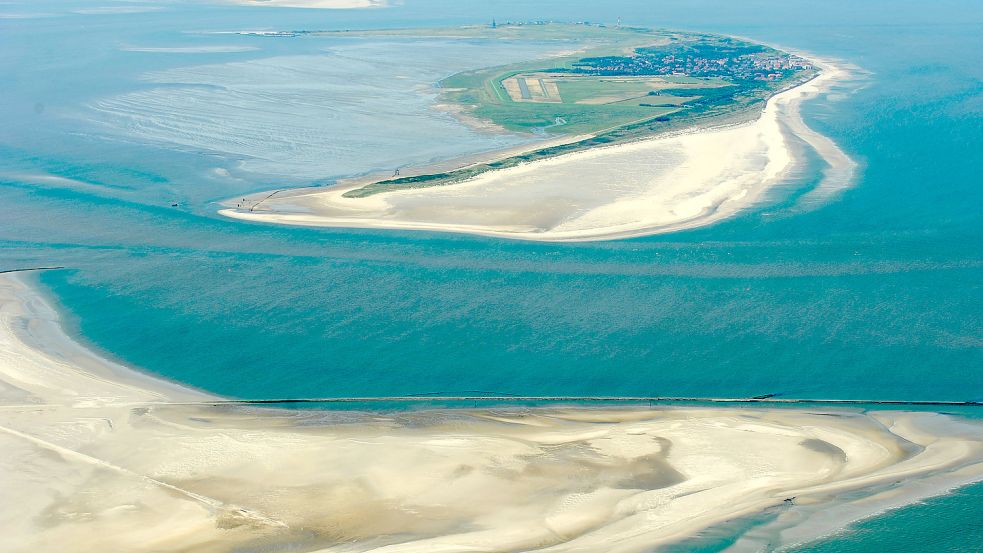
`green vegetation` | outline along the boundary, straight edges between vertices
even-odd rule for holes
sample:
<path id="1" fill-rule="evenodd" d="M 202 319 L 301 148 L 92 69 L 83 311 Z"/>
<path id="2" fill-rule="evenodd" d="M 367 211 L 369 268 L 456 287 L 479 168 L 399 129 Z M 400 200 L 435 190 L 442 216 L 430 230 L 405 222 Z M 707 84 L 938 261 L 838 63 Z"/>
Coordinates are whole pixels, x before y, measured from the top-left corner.
<path id="1" fill-rule="evenodd" d="M 632 98 L 641 97 L 658 88 L 643 80 L 622 82 L 590 76 L 576 77 L 572 76 L 550 77 L 557 74 L 553 70 L 567 68 L 580 58 L 555 59 L 513 68 L 496 68 L 458 74 L 441 82 L 446 100 L 468 107 L 471 115 L 480 119 L 490 121 L 506 129 L 521 132 L 548 130 L 553 133 L 574 135 L 591 133 L 645 119 L 664 115 L 676 109 L 655 108 L 630 102 L 618 103 Z M 502 82 L 529 73 L 546 75 L 545 81 L 555 83 L 560 101 L 524 101 L 512 98 Z"/>
<path id="2" fill-rule="evenodd" d="M 817 71 L 804 60 L 758 44 L 721 36 L 582 25 L 534 24 L 420 31 L 410 35 L 414 31 L 382 31 L 374 33 L 401 36 L 427 36 L 572 41 L 578 46 L 589 45 L 586 51 L 573 55 L 459 73 L 440 82 L 446 100 L 463 106 L 470 115 L 513 131 L 547 133 L 554 135 L 588 135 L 588 138 L 562 145 L 543 148 L 493 162 L 478 164 L 447 172 L 382 180 L 345 193 L 345 197 L 361 197 L 397 189 L 429 187 L 461 182 L 486 171 L 516 166 L 523 163 L 606 144 L 621 143 L 725 117 L 751 116 L 759 111 L 767 97 L 813 77 Z"/>
<path id="3" fill-rule="evenodd" d="M 595 78 L 571 78 L 559 81 L 558 87 L 564 103 L 573 103 L 590 102 L 598 98 L 611 97 L 622 97 L 626 99 L 647 95 L 654 89 L 648 80 L 627 80 L 613 81 L 609 79 Z"/>

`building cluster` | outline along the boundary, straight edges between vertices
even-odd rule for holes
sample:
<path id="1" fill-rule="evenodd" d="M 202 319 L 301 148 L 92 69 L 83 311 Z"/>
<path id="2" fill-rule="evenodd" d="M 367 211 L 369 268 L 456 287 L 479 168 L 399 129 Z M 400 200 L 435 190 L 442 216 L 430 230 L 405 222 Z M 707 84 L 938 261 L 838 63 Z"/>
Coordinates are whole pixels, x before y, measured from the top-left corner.
<path id="1" fill-rule="evenodd" d="M 808 62 L 795 56 L 778 54 L 773 52 L 761 52 L 749 53 L 733 56 L 707 56 L 640 52 L 633 56 L 624 57 L 595 58 L 586 63 L 578 64 L 579 70 L 611 75 L 683 75 L 695 77 L 720 77 L 738 80 L 756 80 L 769 81 L 780 80 L 793 72 L 811 67 Z"/>
<path id="2" fill-rule="evenodd" d="M 581 21 L 567 22 L 552 20 L 538 20 L 516 21 L 507 20 L 503 22 L 497 22 L 494 18 L 488 26 L 491 28 L 505 27 L 528 26 L 538 26 L 556 24 L 564 24 L 599 27 L 606 27 L 606 25 L 602 23 L 593 23 L 589 21 Z M 618 20 L 620 26 L 620 17 Z"/>

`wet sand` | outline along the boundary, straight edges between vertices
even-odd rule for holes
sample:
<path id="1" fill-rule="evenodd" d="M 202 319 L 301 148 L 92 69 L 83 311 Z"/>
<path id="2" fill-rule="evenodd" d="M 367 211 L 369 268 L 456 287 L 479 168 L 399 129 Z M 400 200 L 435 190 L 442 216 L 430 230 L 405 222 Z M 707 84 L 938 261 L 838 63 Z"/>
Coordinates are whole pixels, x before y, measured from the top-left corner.
<path id="1" fill-rule="evenodd" d="M 883 507 L 884 501 L 903 502 L 983 478 L 983 427 L 939 414 L 879 411 L 713 408 L 633 408 L 451 409 L 382 413 L 342 411 L 296 411 L 208 405 L 213 396 L 145 375 L 105 360 L 72 341 L 60 330 L 56 313 L 23 275 L 0 275 L 0 493 L 0 513 L 7 551 L 227 551 L 256 547 L 297 551 L 643 551 L 692 536 L 706 527 L 783 506 L 805 521 L 786 531 L 797 540 L 831 526 L 828 519 L 810 529 L 807 521 L 833 504 L 857 517 Z M 794 496 L 795 508 L 783 500 Z"/>

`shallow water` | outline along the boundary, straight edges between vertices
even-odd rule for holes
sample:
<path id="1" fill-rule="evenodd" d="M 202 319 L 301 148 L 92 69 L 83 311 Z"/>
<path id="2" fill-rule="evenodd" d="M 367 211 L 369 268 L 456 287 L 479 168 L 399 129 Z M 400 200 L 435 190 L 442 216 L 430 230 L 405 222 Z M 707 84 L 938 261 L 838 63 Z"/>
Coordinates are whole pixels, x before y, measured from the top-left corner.
<path id="1" fill-rule="evenodd" d="M 162 3 L 154 12 L 78 14 L 78 2 L 4 3 L 0 20 L 0 69 L 5 76 L 0 107 L 0 269 L 41 265 L 68 266 L 40 276 L 82 340 L 145 370 L 231 396 L 335 396 L 477 391 L 524 394 L 684 395 L 983 400 L 983 269 L 979 139 L 983 134 L 983 71 L 974 52 L 983 51 L 983 12 L 972 2 L 952 2 L 926 13 L 918 3 L 814 6 L 800 3 L 735 8 L 724 2 L 695 11 L 685 1 L 650 9 L 629 2 L 468 5 L 410 1 L 387 10 L 321 12 Z M 629 23 L 736 34 L 837 58 L 861 68 L 850 89 L 805 105 L 805 119 L 862 164 L 855 187 L 804 212 L 797 207 L 819 177 L 806 175 L 778 190 L 768 205 L 705 229 L 625 241 L 556 245 L 434 233 L 295 229 L 235 223 L 214 217 L 215 200 L 286 184 L 319 184 L 343 176 L 514 144 L 522 138 L 478 133 L 426 110 L 429 83 L 469 65 L 497 59 L 483 44 L 453 45 L 204 34 L 199 31 L 443 25 L 546 17 L 603 20 L 616 13 Z M 410 66 L 417 74 L 389 97 L 369 97 L 384 73 L 401 74 Z M 540 55 L 549 45 L 511 46 L 508 59 Z M 246 115 L 280 105 L 287 125 Z M 284 72 L 300 73 L 315 91 L 290 83 Z M 235 135 L 227 137 L 209 116 L 217 111 Z M 357 128 L 355 148 L 329 138 L 350 135 Z M 341 76 L 355 67 L 368 74 L 348 82 Z M 192 45 L 203 52 L 159 51 Z"/>
<path id="2" fill-rule="evenodd" d="M 930 551 L 940 553 L 978 551 L 983 540 L 983 526 L 980 522 L 980 505 L 983 500 L 983 484 L 976 484 L 956 490 L 947 496 L 934 498 L 862 521 L 849 530 L 795 549 L 803 553 L 847 553 L 876 551 L 884 553 L 919 551 Z"/>

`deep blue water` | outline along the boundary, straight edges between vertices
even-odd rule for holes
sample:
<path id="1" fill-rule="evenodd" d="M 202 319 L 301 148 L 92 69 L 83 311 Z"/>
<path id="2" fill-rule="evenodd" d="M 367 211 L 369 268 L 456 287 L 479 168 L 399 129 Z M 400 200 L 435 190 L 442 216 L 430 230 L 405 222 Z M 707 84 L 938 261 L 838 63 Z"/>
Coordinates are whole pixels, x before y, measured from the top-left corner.
<path id="1" fill-rule="evenodd" d="M 63 310 L 70 330 L 87 343 L 142 369 L 232 397 L 335 396 L 481 391 L 522 394 L 742 396 L 775 393 L 790 397 L 983 400 L 983 178 L 983 63 L 983 10 L 978 2 L 901 3 L 711 2 L 584 2 L 488 3 L 406 0 L 402 6 L 379 10 L 334 12 L 165 4 L 159 12 L 77 15 L 78 2 L 5 4 L 0 12 L 35 17 L 0 20 L 0 269 L 42 265 L 69 266 L 39 277 Z M 435 233 L 294 229 L 229 222 L 213 216 L 216 200 L 286 184 L 310 184 L 390 166 L 372 152 L 422 161 L 495 146 L 494 139 L 458 130 L 445 120 L 432 119 L 426 154 L 416 151 L 415 119 L 375 117 L 329 70 L 341 62 L 376 68 L 393 56 L 434 81 L 485 45 L 439 56 L 419 45 L 198 34 L 188 31 L 433 26 L 515 19 L 609 20 L 616 16 L 631 24 L 731 33 L 836 58 L 862 68 L 852 93 L 807 105 L 807 122 L 832 138 L 863 166 L 855 186 L 816 211 L 793 214 L 787 209 L 812 183 L 793 183 L 771 204 L 709 228 L 617 242 L 554 245 Z M 269 133 L 241 115 L 258 105 L 251 85 L 281 102 L 279 82 L 256 68 L 272 58 L 316 79 L 324 99 L 283 115 L 296 124 Z M 193 101 L 220 112 L 240 140 L 219 146 L 194 134 Z M 346 130 L 330 117 L 360 112 L 356 151 L 313 150 L 325 136 Z M 224 91 L 212 108 L 212 80 L 242 74 L 246 90 Z M 132 51 L 190 45 L 240 48 L 235 51 L 190 54 Z M 264 139 L 278 149 L 305 151 L 304 163 L 255 154 Z M 845 551 L 879 533 L 876 527 L 815 551 Z M 979 506 L 945 500 L 918 508 L 979 513 Z M 156 120 L 119 118 L 119 106 L 165 114 Z M 537 51 L 535 45 L 508 54 L 519 59 Z"/>

